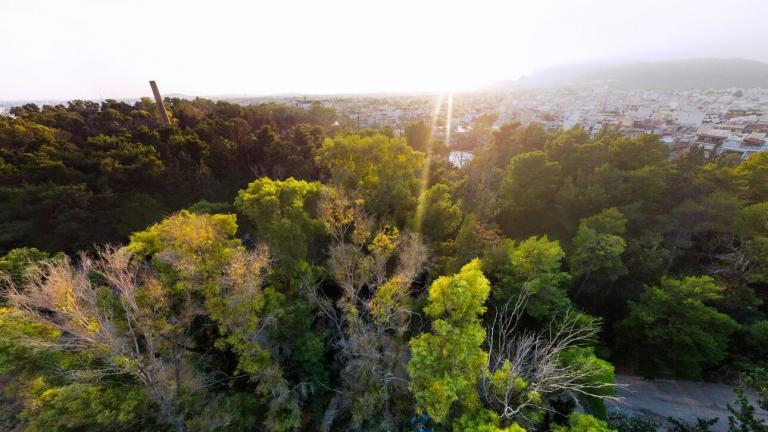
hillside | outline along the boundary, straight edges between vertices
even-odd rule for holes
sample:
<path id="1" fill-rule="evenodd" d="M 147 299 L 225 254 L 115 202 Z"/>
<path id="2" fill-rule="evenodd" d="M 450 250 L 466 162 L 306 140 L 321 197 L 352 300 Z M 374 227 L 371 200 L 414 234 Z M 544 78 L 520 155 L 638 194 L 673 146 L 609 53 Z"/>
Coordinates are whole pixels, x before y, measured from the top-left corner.
<path id="1" fill-rule="evenodd" d="M 515 81 L 502 82 L 496 89 L 527 87 L 608 84 L 619 88 L 657 88 L 661 89 L 722 88 L 738 87 L 742 88 L 761 87 L 768 87 L 768 63 L 736 58 L 728 59 L 702 58 L 675 61 L 653 62 L 639 62 L 616 65 L 576 65 L 562 66 L 546 69 Z"/>

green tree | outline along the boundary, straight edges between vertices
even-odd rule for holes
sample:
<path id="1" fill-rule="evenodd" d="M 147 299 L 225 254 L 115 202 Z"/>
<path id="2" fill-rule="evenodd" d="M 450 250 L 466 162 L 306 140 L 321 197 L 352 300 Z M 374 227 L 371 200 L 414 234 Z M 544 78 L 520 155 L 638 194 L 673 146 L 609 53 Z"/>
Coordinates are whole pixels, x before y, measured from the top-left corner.
<path id="1" fill-rule="evenodd" d="M 237 227 L 235 215 L 222 215 L 196 214 L 183 210 L 144 230 L 133 234 L 126 249 L 138 257 L 151 259 L 157 270 L 161 272 L 168 272 L 176 278 L 200 281 L 195 285 L 187 288 L 198 289 L 212 278 L 217 277 L 235 251 L 242 249 L 241 241 L 234 237 Z"/>
<path id="2" fill-rule="evenodd" d="M 553 216 L 550 210 L 561 182 L 560 176 L 561 168 L 559 163 L 548 161 L 546 153 L 540 151 L 518 154 L 510 160 L 502 183 L 499 197 L 500 213 L 498 217 L 499 224 L 505 232 L 515 238 L 525 238 L 531 235 L 546 233 L 552 225 Z"/>
<path id="3" fill-rule="evenodd" d="M 576 346 L 567 349 L 560 353 L 558 361 L 562 368 L 571 368 L 582 371 L 588 371 L 571 384 L 585 386 L 586 391 L 582 393 L 576 393 L 576 397 L 586 412 L 602 420 L 607 420 L 608 414 L 604 401 L 601 397 L 612 397 L 616 396 L 614 368 L 608 361 L 598 358 L 595 354 L 593 346 Z"/>
<path id="4" fill-rule="evenodd" d="M 745 328 L 746 334 L 745 342 L 749 347 L 745 350 L 745 354 L 749 355 L 757 365 L 761 361 L 766 362 L 768 359 L 768 320 L 763 320 L 754 323 Z M 767 362 L 764 366 L 768 366 Z"/>
<path id="5" fill-rule="evenodd" d="M 475 432 L 525 432 L 525 429 L 516 423 L 513 423 L 506 427 L 499 427 L 500 420 L 497 415 L 491 411 L 483 409 L 480 414 L 474 415 L 465 414 L 458 419 L 452 426 L 454 431 Z"/>
<path id="6" fill-rule="evenodd" d="M 768 431 L 768 421 L 758 416 L 756 407 L 749 401 L 748 394 L 748 390 L 755 390 L 757 394 L 757 405 L 764 410 L 768 408 L 768 375 L 764 369 L 756 369 L 749 373 L 743 374 L 740 378 L 739 382 L 733 389 L 736 396 L 736 400 L 734 405 L 728 404 L 728 410 L 731 414 L 728 416 L 729 432 L 764 432 Z"/>
<path id="7" fill-rule="evenodd" d="M 417 232 L 421 232 L 428 238 L 434 241 L 444 241 L 454 234 L 461 223 L 462 215 L 460 206 L 452 200 L 451 196 L 450 189 L 447 185 L 441 183 L 433 186 L 426 190 L 421 194 L 415 216 L 412 224 Z"/>
<path id="8" fill-rule="evenodd" d="M 324 128 L 333 110 L 317 107 L 306 110 L 275 104 L 244 106 L 201 99 L 190 101 L 170 98 L 166 102 L 173 120 L 171 127 L 158 123 L 155 103 L 145 98 L 133 104 L 110 100 L 101 103 L 74 101 L 66 105 L 16 108 L 17 116 L 0 118 L 0 201 L 6 204 L 0 211 L 0 253 L 19 247 L 35 247 L 48 253 L 62 250 L 68 252 L 91 248 L 94 244 L 124 242 L 130 234 L 202 199 L 215 202 L 227 201 L 257 175 L 266 174 L 280 178 L 293 177 L 314 180 L 321 174 L 314 159 L 325 135 Z"/>
<path id="9" fill-rule="evenodd" d="M 249 184 L 247 188 L 239 192 L 234 205 L 250 222 L 254 227 L 257 240 L 264 241 L 287 266 L 295 265 L 299 261 L 306 260 L 310 251 L 310 247 L 323 231 L 322 221 L 316 217 L 318 201 L 323 187 L 317 182 L 309 182 L 292 178 L 285 180 L 274 180 L 264 177 Z"/>
<path id="10" fill-rule="evenodd" d="M 715 366 L 725 358 L 729 337 L 739 326 L 735 321 L 707 304 L 720 299 L 724 291 L 712 278 L 704 276 L 679 279 L 664 277 L 659 286 L 647 288 L 639 302 L 631 305 L 629 317 L 617 324 L 616 331 L 619 336 L 618 347 L 627 354 L 628 359 L 645 375 L 656 376 L 671 374 L 690 379 L 700 378 L 702 369 Z"/>
<path id="11" fill-rule="evenodd" d="M 159 428 L 149 412 L 156 411 L 143 389 L 119 375 L 110 380 L 103 380 L 93 371 L 104 366 L 90 356 L 71 350 L 60 350 L 57 343 L 62 336 L 62 331 L 48 324 L 33 320 L 27 313 L 3 306 L 0 310 L 0 371 L 6 384 L 0 396 L 5 407 L 2 416 L 3 426 L 12 428 L 16 425 L 30 431 L 97 430 L 125 430 L 132 427 L 151 429 Z M 79 383 L 74 378 L 91 370 L 86 383 Z"/>
<path id="12" fill-rule="evenodd" d="M 641 282 L 651 284 L 656 283 L 664 273 L 671 257 L 669 251 L 663 247 L 663 237 L 660 233 L 653 231 L 647 231 L 636 237 L 628 240 L 622 259 L 632 277 Z"/>
<path id="13" fill-rule="evenodd" d="M 183 211 L 143 231 L 133 234 L 127 249 L 139 257 L 149 257 L 158 272 L 165 275 L 162 285 L 155 288 L 161 291 L 167 290 L 175 297 L 193 294 L 202 295 L 205 311 L 219 326 L 222 338 L 215 343 L 221 348 L 230 348 L 239 355 L 239 368 L 257 380 L 266 368 L 271 367 L 269 353 L 255 337 L 261 332 L 263 310 L 267 301 L 263 289 L 264 273 L 268 267 L 268 257 L 265 249 L 245 251 L 239 239 L 234 237 L 237 227 L 235 215 L 218 215 L 196 214 Z M 189 292 L 173 293 L 180 288 Z"/>
<path id="14" fill-rule="evenodd" d="M 746 198 L 752 203 L 764 201 L 768 201 L 768 154 L 761 152 L 757 152 L 739 165 L 735 170 L 738 176 L 745 180 L 747 187 Z"/>
<path id="15" fill-rule="evenodd" d="M 422 121 L 407 124 L 404 129 L 405 140 L 412 149 L 426 153 L 429 149 L 430 143 L 432 139 L 432 130 Z"/>
<path id="16" fill-rule="evenodd" d="M 501 240 L 498 231 L 480 222 L 474 213 L 469 213 L 464 215 L 461 225 L 457 233 L 454 244 L 455 253 L 450 261 L 448 266 L 449 270 L 454 272 L 459 270 L 462 266 L 468 263 L 473 259 L 483 257 L 487 251 L 496 249 L 500 240 Z"/>
<path id="17" fill-rule="evenodd" d="M 142 388 L 154 406 L 157 419 L 178 431 L 185 431 L 212 390 L 208 382 L 233 380 L 216 364 L 222 361 L 221 352 L 229 352 L 234 362 L 231 372 L 240 371 L 254 384 L 253 391 L 259 395 L 264 412 L 264 429 L 284 431 L 298 428 L 300 413 L 299 400 L 265 346 L 269 340 L 264 333 L 266 305 L 275 294 L 263 285 L 270 262 L 264 248 L 246 251 L 234 236 L 237 226 L 233 215 L 196 214 L 183 211 L 133 236 L 128 247 L 101 249 L 95 259 L 82 255 L 77 265 L 68 260 L 42 263 L 24 288 L 10 290 L 10 304 L 27 313 L 35 321 L 66 332 L 66 337 L 58 337 L 51 343 L 59 349 L 75 344 L 77 352 L 102 364 L 100 370 L 128 378 Z M 57 409 L 58 399 L 50 399 L 52 411 Z M 85 396 L 99 389 L 82 388 Z M 209 333 L 204 337 L 191 337 L 201 332 Z M 94 377 L 83 370 L 82 377 Z M 74 384 L 90 384 L 80 380 Z"/>
<path id="18" fill-rule="evenodd" d="M 609 147 L 610 157 L 611 163 L 620 170 L 628 171 L 650 166 L 659 166 L 665 164 L 668 159 L 669 149 L 667 145 L 660 140 L 657 136 L 649 134 L 645 134 L 635 138 L 623 137 L 612 141 Z"/>
<path id="19" fill-rule="evenodd" d="M 480 318 L 486 309 L 484 305 L 490 291 L 490 286 L 480 269 L 480 262 L 475 260 L 464 266 L 456 275 L 439 277 L 430 287 L 427 306 L 424 311 L 432 321 L 431 332 L 421 334 L 410 341 L 412 356 L 408 366 L 408 371 L 411 378 L 411 388 L 415 395 L 419 408 L 425 410 L 431 419 L 439 423 L 444 423 L 450 418 L 454 405 L 472 413 L 480 407 L 476 388 L 483 369 L 487 363 L 487 354 L 482 347 L 485 334 Z"/>
<path id="20" fill-rule="evenodd" d="M 321 128 L 305 124 L 300 124 L 289 129 L 279 140 L 272 142 L 265 150 L 265 167 L 268 167 L 270 175 L 276 178 L 283 179 L 293 176 L 302 179 L 313 180 L 317 178 L 318 172 L 314 159 L 323 139 L 323 132 Z"/>
<path id="21" fill-rule="evenodd" d="M 355 198 L 363 199 L 366 210 L 378 217 L 391 220 L 401 226 L 415 209 L 420 177 L 424 162 L 424 153 L 413 151 L 402 138 L 389 138 L 383 135 L 367 137 L 356 135 L 346 135 L 326 139 L 318 153 L 318 164 L 329 171 L 333 182 L 343 188 L 346 193 Z"/>
<path id="22" fill-rule="evenodd" d="M 616 432 L 616 430 L 610 428 L 605 421 L 596 418 L 589 415 L 573 412 L 568 418 L 568 425 L 555 425 L 551 428 L 553 432 Z"/>
<path id="23" fill-rule="evenodd" d="M 492 125 L 498 120 L 498 114 L 494 113 L 489 113 L 478 116 L 474 119 L 470 128 L 457 136 L 455 146 L 461 149 L 474 149 L 483 147 L 490 143 L 493 133 Z"/>
<path id="24" fill-rule="evenodd" d="M 768 282 L 768 230 L 768 202 L 763 202 L 745 207 L 740 210 L 733 223 L 733 231 L 741 236 L 741 245 L 739 256 L 736 262 L 736 271 L 742 274 L 751 283 L 763 283 Z"/>
<path id="25" fill-rule="evenodd" d="M 484 270 L 491 280 L 493 287 L 493 297 L 500 302 L 513 302 L 522 295 L 529 295 L 525 313 L 543 324 L 566 310 L 570 303 L 563 285 L 570 277 L 561 268 L 565 255 L 558 242 L 549 240 L 546 236 L 532 237 L 519 243 L 509 239 L 502 241 L 499 247 L 490 253 L 487 259 L 482 262 Z"/>
<path id="26" fill-rule="evenodd" d="M 51 258 L 50 254 L 44 252 L 32 247 L 33 248 L 19 248 L 11 250 L 4 256 L 0 258 L 0 278 L 4 275 L 10 278 L 12 283 L 18 286 L 22 285 L 28 277 L 27 273 L 29 268 L 35 264 Z M 61 258 L 61 254 L 57 254 L 54 258 Z"/>
<path id="27" fill-rule="evenodd" d="M 56 387 L 47 387 L 41 379 L 31 385 L 29 391 L 31 396 L 21 416 L 28 421 L 26 430 L 31 432 L 84 430 L 118 431 L 133 428 L 161 429 L 146 417 L 145 411 L 153 409 L 142 390 L 136 387 L 120 385 L 101 385 L 77 383 Z"/>
<path id="28" fill-rule="evenodd" d="M 621 258 L 627 244 L 620 235 L 624 233 L 626 220 L 620 211 L 613 207 L 588 218 L 582 219 L 576 235 L 573 240 L 573 252 L 570 257 L 569 262 L 572 276 L 580 281 L 574 297 L 578 298 L 585 287 L 589 287 L 593 290 L 613 282 L 628 272 Z"/>
<path id="29" fill-rule="evenodd" d="M 519 154 L 527 152 L 534 152 L 543 150 L 547 137 L 546 130 L 539 124 L 535 123 L 523 128 L 519 122 L 504 123 L 498 130 L 493 132 L 493 137 L 488 150 L 492 165 L 498 167 L 502 167 L 506 166 L 512 157 Z"/>

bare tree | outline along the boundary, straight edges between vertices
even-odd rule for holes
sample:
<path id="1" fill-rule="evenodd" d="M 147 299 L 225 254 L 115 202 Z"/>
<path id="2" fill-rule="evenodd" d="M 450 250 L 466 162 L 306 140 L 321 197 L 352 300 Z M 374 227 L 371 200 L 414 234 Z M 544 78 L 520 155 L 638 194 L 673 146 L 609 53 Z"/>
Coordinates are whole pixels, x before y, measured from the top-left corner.
<path id="1" fill-rule="evenodd" d="M 423 270 L 427 259 L 427 250 L 417 234 L 402 234 L 391 228 L 374 229 L 375 224 L 362 209 L 361 205 L 348 199 L 338 190 L 330 189 L 320 203 L 321 215 L 333 240 L 329 250 L 331 271 L 343 294 L 336 302 L 310 288 L 309 293 L 317 303 L 331 330 L 331 337 L 340 362 L 344 367 L 341 372 L 342 384 L 326 411 L 323 422 L 323 430 L 329 430 L 339 413 L 345 411 L 351 412 L 353 429 L 361 429 L 364 422 L 375 422 L 386 430 L 397 430 L 395 411 L 399 402 L 406 406 L 409 397 L 407 373 L 408 347 L 406 335 L 413 313 L 411 306 L 411 285 Z M 392 262 L 397 263 L 392 270 Z"/>
<path id="2" fill-rule="evenodd" d="M 166 291 L 160 288 L 160 283 L 143 265 L 132 262 L 128 253 L 115 247 L 107 247 L 100 250 L 94 260 L 82 253 L 76 266 L 68 258 L 57 262 L 44 262 L 31 266 L 29 283 L 25 287 L 8 286 L 6 293 L 9 303 L 22 310 L 38 321 L 46 323 L 60 330 L 63 335 L 58 339 L 59 349 L 88 351 L 103 361 L 106 366 L 104 373 L 122 373 L 132 376 L 147 389 L 150 395 L 161 408 L 163 419 L 178 431 L 186 431 L 180 412 L 179 403 L 184 365 L 182 361 L 184 342 L 193 314 L 185 307 L 178 313 L 170 315 Z M 116 309 L 104 304 L 103 295 L 115 295 Z M 104 283 L 94 282 L 100 278 Z"/>
<path id="3" fill-rule="evenodd" d="M 531 293 L 524 290 L 518 297 L 497 308 L 493 319 L 487 329 L 486 338 L 488 349 L 488 364 L 481 381 L 481 395 L 485 402 L 497 412 L 506 421 L 527 421 L 530 413 L 549 409 L 545 399 L 564 396 L 576 399 L 587 396 L 614 403 L 621 401 L 616 392 L 618 385 L 613 382 L 603 382 L 598 378 L 602 371 L 594 362 L 572 363 L 563 362 L 561 356 L 569 349 L 588 346 L 593 343 L 599 331 L 599 322 L 569 309 L 561 319 L 553 319 L 546 329 L 536 332 L 519 330 L 518 325 Z"/>

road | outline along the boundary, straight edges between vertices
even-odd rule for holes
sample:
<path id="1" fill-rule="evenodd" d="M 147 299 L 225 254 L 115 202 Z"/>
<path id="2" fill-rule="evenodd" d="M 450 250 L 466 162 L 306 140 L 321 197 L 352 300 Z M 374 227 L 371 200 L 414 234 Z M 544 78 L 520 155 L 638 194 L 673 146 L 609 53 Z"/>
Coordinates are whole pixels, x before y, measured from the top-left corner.
<path id="1" fill-rule="evenodd" d="M 714 425 L 713 430 L 720 432 L 727 431 L 728 427 L 728 416 L 727 403 L 733 403 L 735 397 L 730 386 L 722 384 L 672 380 L 648 380 L 635 376 L 616 374 L 616 383 L 626 386 L 620 389 L 619 393 L 624 399 L 624 403 L 610 409 L 620 411 L 627 414 L 636 413 L 659 419 L 670 417 L 681 418 L 690 422 L 695 422 L 697 417 L 704 418 L 717 417 L 721 419 Z M 768 419 L 768 414 L 761 410 L 757 411 L 761 417 Z"/>

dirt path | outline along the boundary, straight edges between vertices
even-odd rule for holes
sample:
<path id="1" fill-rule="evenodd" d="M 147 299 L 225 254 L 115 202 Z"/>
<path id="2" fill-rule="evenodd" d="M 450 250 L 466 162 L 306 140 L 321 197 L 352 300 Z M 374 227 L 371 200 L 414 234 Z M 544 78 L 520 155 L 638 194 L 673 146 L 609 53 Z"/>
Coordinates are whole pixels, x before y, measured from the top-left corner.
<path id="1" fill-rule="evenodd" d="M 681 418 L 690 422 L 695 422 L 697 417 L 704 418 L 716 417 L 720 419 L 713 428 L 716 431 L 728 431 L 728 414 L 727 405 L 736 399 L 729 385 L 711 383 L 671 380 L 646 380 L 639 377 L 627 375 L 616 375 L 617 383 L 627 386 L 620 390 L 620 396 L 624 397 L 624 404 L 611 408 L 627 414 L 638 413 L 661 419 L 669 417 Z M 758 411 L 761 416 L 768 419 L 768 412 Z"/>

